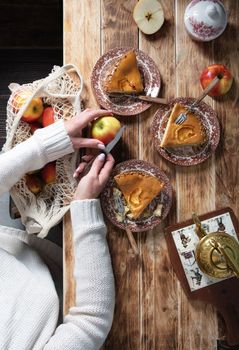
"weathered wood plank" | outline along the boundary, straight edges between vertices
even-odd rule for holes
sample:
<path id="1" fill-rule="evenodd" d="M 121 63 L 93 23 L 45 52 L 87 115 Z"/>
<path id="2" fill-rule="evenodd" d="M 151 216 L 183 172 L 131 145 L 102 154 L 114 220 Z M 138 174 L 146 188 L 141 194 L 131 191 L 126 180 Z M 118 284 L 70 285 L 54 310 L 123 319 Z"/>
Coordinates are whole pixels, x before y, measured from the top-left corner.
<path id="1" fill-rule="evenodd" d="M 112 260 L 116 283 L 116 304 L 114 320 L 112 328 L 105 345 L 103 349 L 139 349 L 140 335 L 140 300 L 139 296 L 140 292 L 139 288 L 140 260 L 133 255 L 124 231 L 115 228 L 107 222 L 108 228 L 108 239 Z M 138 31 L 132 17 L 132 11 L 135 4 L 134 0 L 127 1 L 121 0 L 117 1 L 111 0 L 102 0 L 102 54 L 115 47 L 138 47 Z M 127 127 L 120 146 L 120 152 L 113 152 L 117 162 L 138 157 L 138 117 L 136 116 L 119 118 Z M 138 244 L 138 237 L 136 234 L 137 242 Z"/>
<path id="2" fill-rule="evenodd" d="M 191 40 L 184 29 L 183 18 L 186 5 L 185 0 L 175 1 L 176 7 L 175 15 L 176 27 L 176 63 L 175 72 L 177 84 L 176 89 L 177 96 L 194 97 L 198 97 L 201 91 L 199 81 L 199 77 L 202 70 L 210 62 L 214 62 L 213 49 L 213 43 L 198 43 Z M 178 221 L 182 221 L 190 217 L 194 210 L 199 214 L 205 213 L 215 208 L 215 166 L 214 155 L 211 158 L 201 165 L 194 166 L 189 168 L 183 167 L 177 167 L 176 180 L 176 186 L 177 215 Z M 178 301 L 179 305 L 178 328 L 180 331 L 178 334 L 178 349 L 216 349 L 216 341 L 218 334 L 216 313 L 211 306 L 207 306 L 199 302 L 190 302 L 180 287 Z M 212 99 L 207 97 L 206 102 L 212 105 Z"/>
<path id="3" fill-rule="evenodd" d="M 78 66 L 84 78 L 84 91 L 83 95 L 85 107 L 95 107 L 96 103 L 92 95 L 90 85 L 90 78 L 93 67 L 95 63 L 95 58 L 100 56 L 100 2 L 95 3 L 86 0 L 82 1 L 74 0 L 64 0 L 64 63 L 72 63 Z M 75 287 L 73 277 L 73 273 L 74 259 L 72 243 L 72 234 L 70 222 L 70 215 L 66 215 L 64 219 L 64 264 L 64 281 L 65 285 L 64 292 L 64 312 L 66 313 L 70 306 L 74 306 L 75 294 Z"/>
<path id="4" fill-rule="evenodd" d="M 144 267 L 140 278 L 142 292 L 141 301 L 142 325 L 140 349 L 145 349 L 149 350 L 158 349 L 177 349 L 177 339 L 176 337 L 178 324 L 177 321 L 177 281 L 172 269 L 167 250 L 163 229 L 169 221 L 167 219 L 163 224 L 151 231 L 141 235 L 141 246 L 143 263 Z M 174 4 L 174 0 L 169 1 L 161 1 L 164 10 L 165 18 L 165 22 L 162 28 L 155 34 L 151 36 L 147 36 L 141 33 L 139 37 L 139 47 L 151 57 L 157 65 L 160 71 L 162 79 L 162 87 L 159 95 L 168 98 L 175 96 L 176 91 L 175 60 L 175 41 Z M 152 106 L 149 111 L 142 114 L 140 118 L 140 140 L 139 157 L 155 164 L 165 171 L 171 180 L 173 185 L 175 184 L 175 166 L 164 160 L 154 148 L 151 133 L 151 126 L 154 114 L 159 106 Z M 170 218 L 176 220 L 174 207 L 171 212 Z"/>
<path id="5" fill-rule="evenodd" d="M 223 2 L 228 12 L 228 24 L 226 29 L 222 36 L 217 39 L 214 44 L 214 63 L 218 63 L 225 64 L 231 71 L 235 79 L 232 87 L 229 93 L 222 97 L 214 101 L 214 106 L 218 113 L 218 117 L 222 128 L 222 135 L 220 144 L 216 153 L 216 171 L 215 180 L 216 191 L 215 200 L 217 209 L 227 206 L 231 207 L 238 216 L 239 210 L 239 201 L 238 203 L 239 187 L 238 177 L 239 171 L 239 122 L 238 79 L 239 74 L 238 59 L 239 43 L 238 39 L 239 33 L 239 1 L 232 1 L 227 0 Z M 220 339 L 225 333 L 225 327 L 219 327 L 219 331 Z M 223 326 L 223 323 L 219 323 L 219 325 Z"/>

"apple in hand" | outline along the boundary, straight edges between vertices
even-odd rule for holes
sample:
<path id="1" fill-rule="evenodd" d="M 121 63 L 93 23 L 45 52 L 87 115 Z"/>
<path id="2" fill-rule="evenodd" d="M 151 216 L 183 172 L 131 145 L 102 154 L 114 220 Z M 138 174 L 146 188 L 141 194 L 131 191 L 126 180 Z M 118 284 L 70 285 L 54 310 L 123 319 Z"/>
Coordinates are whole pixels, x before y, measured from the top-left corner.
<path id="1" fill-rule="evenodd" d="M 37 194 L 42 191 L 42 185 L 41 181 L 38 177 L 37 175 L 33 174 L 27 174 L 26 177 L 26 184 L 28 188 L 32 193 Z"/>
<path id="2" fill-rule="evenodd" d="M 42 114 L 43 110 L 43 102 L 41 98 L 33 98 L 25 111 L 21 119 L 26 122 L 30 123 L 35 122 L 39 119 Z"/>
<path id="3" fill-rule="evenodd" d="M 43 127 L 49 126 L 50 125 L 54 123 L 55 122 L 54 117 L 54 112 L 53 108 L 49 106 L 50 107 L 46 107 L 43 112 L 42 119 L 42 123 Z"/>
<path id="4" fill-rule="evenodd" d="M 229 70 L 225 65 L 219 64 L 213 64 L 204 69 L 200 77 L 200 82 L 203 89 L 203 91 L 216 76 L 217 76 L 220 80 L 216 86 L 209 93 L 210 96 L 214 97 L 223 95 L 227 93 L 230 89 L 232 85 L 233 79 L 233 78 Z"/>
<path id="5" fill-rule="evenodd" d="M 146 34 L 153 34 L 159 30 L 163 24 L 164 20 L 164 16 L 163 9 L 159 1 L 155 0 L 139 0 L 135 6 L 134 8 L 133 15 L 134 20 L 141 31 Z"/>
<path id="6" fill-rule="evenodd" d="M 103 116 L 93 121 L 91 129 L 91 136 L 96 139 L 97 139 L 102 142 L 106 145 L 111 141 L 112 141 L 117 133 L 121 126 L 120 121 L 116 118 L 112 116 Z"/>
<path id="7" fill-rule="evenodd" d="M 56 180 L 56 164 L 55 162 L 51 162 L 47 164 L 46 164 L 41 171 L 41 176 L 45 184 L 50 184 L 55 182 Z"/>

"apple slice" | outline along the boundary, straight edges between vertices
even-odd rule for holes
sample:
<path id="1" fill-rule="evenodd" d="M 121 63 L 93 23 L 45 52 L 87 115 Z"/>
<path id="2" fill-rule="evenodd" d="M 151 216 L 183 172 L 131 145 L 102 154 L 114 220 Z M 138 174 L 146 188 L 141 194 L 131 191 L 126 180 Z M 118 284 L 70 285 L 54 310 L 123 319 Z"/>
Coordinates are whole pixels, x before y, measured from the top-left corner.
<path id="1" fill-rule="evenodd" d="M 153 34 L 159 30 L 163 24 L 164 20 L 164 16 L 163 9 L 160 3 L 156 0 L 139 0 L 137 4 L 135 5 L 133 13 L 133 17 L 138 27 L 143 33 L 148 34 Z"/>

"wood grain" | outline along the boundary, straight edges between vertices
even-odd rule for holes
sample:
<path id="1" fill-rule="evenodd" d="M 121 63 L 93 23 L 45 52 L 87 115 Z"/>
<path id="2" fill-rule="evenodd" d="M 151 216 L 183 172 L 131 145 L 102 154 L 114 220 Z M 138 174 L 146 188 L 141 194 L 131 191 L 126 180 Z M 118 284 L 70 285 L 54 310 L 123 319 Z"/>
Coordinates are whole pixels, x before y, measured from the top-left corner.
<path id="1" fill-rule="evenodd" d="M 140 295 L 139 282 L 141 266 L 141 261 L 139 256 L 135 256 L 132 251 L 125 232 L 114 227 L 107 222 L 108 228 L 108 240 L 111 253 L 116 285 L 116 303 L 114 320 L 111 331 L 105 344 L 104 349 L 139 349 L 140 337 Z M 128 1 L 120 0 L 116 1 L 112 0 L 102 0 L 102 53 L 103 53 L 115 47 L 138 47 L 138 30 L 132 18 L 132 11 L 135 4 L 133 0 Z M 117 162 L 138 157 L 139 144 L 138 143 L 138 137 L 139 129 L 137 115 L 130 117 L 120 117 L 121 120 L 127 127 L 120 145 L 113 153 Z M 139 234 L 135 234 L 136 241 L 137 245 L 139 241 Z"/>
<path id="2" fill-rule="evenodd" d="M 64 63 L 72 63 L 78 66 L 84 77 L 84 91 L 82 96 L 84 100 L 85 108 L 90 107 L 96 107 L 96 104 L 91 92 L 90 85 L 90 80 L 91 72 L 95 63 L 95 57 L 100 56 L 100 10 L 100 1 L 95 4 L 90 1 L 66 0 L 64 2 Z M 70 216 L 69 214 L 64 217 L 64 235 L 63 240 L 65 245 L 64 262 L 64 283 L 65 287 L 64 294 L 64 313 L 66 314 L 70 307 L 75 305 L 75 284 L 73 276 L 74 260 L 72 241 L 72 234 Z"/>
<path id="3" fill-rule="evenodd" d="M 113 152 L 117 162 L 134 158 L 144 159 L 156 164 L 169 175 L 174 188 L 174 204 L 167 220 L 152 231 L 134 235 L 140 251 L 140 257 L 135 257 L 124 232 L 116 228 L 106 221 L 108 229 L 108 239 L 114 272 L 116 288 L 116 305 L 113 326 L 102 349 L 149 350 L 173 349 L 211 350 L 217 348 L 217 338 L 226 336 L 222 320 L 213 307 L 197 301 L 189 301 L 180 285 L 171 265 L 164 235 L 164 227 L 190 218 L 192 211 L 202 214 L 220 207 L 230 205 L 238 215 L 238 205 L 236 200 L 238 196 L 238 143 L 239 139 L 238 128 L 238 82 L 236 81 L 230 93 L 220 100 L 214 100 L 208 96 L 205 101 L 217 110 L 223 130 L 223 137 L 216 154 L 204 163 L 193 167 L 181 167 L 173 165 L 161 158 L 154 149 L 150 131 L 153 115 L 157 107 L 152 107 L 146 112 L 134 117 L 118 117 L 128 127 L 122 139 Z M 73 62 L 79 66 L 86 80 L 85 96 L 89 107 L 96 106 L 89 83 L 92 68 L 99 56 L 112 48 L 126 46 L 137 47 L 147 53 L 158 65 L 163 83 L 160 96 L 168 98 L 175 97 L 198 97 L 201 91 L 199 80 L 200 73 L 207 65 L 215 63 L 224 63 L 230 67 L 234 76 L 238 77 L 237 53 L 239 43 L 234 40 L 238 37 L 239 14 L 239 0 L 231 1 L 224 1 L 226 8 L 230 8 L 229 17 L 229 25 L 224 34 L 215 41 L 207 43 L 197 43 L 191 40 L 186 33 L 183 22 L 184 11 L 188 1 L 184 0 L 161 0 L 165 15 L 165 23 L 159 32 L 151 36 L 146 36 L 138 31 L 132 17 L 132 11 L 136 1 L 125 1 L 103 0 L 96 2 L 84 0 L 78 1 L 64 0 L 64 7 L 64 54 L 65 62 Z M 65 268 L 69 269 L 70 261 L 66 261 Z"/>
<path id="4" fill-rule="evenodd" d="M 163 224 L 151 231 L 141 235 L 141 248 L 144 267 L 141 272 L 141 276 L 140 280 L 142 289 L 141 302 L 142 325 L 140 349 L 177 349 L 177 339 L 174 335 L 178 332 L 176 319 L 178 311 L 177 306 L 177 287 L 176 278 L 173 272 L 169 259 L 164 236 L 164 228 L 168 221 L 166 220 Z M 159 68 L 162 78 L 162 88 L 160 92 L 160 96 L 168 98 L 175 96 L 176 77 L 174 73 L 175 69 L 175 60 L 174 49 L 175 45 L 174 0 L 170 1 L 161 1 L 164 10 L 165 18 L 165 22 L 161 30 L 157 33 L 149 37 L 141 33 L 139 35 L 139 48 L 148 54 L 155 62 Z M 166 172 L 175 188 L 175 167 L 161 158 L 155 150 L 152 140 L 148 137 L 151 135 L 151 126 L 154 114 L 158 106 L 152 106 L 149 112 L 147 111 L 140 116 L 139 149 L 139 158 L 154 163 Z M 171 215 L 171 219 L 176 219 L 175 214 L 175 208 L 172 208 Z"/>
<path id="5" fill-rule="evenodd" d="M 191 40 L 187 34 L 183 26 L 183 18 L 185 6 L 185 1 L 181 0 L 176 2 L 176 25 L 177 29 L 176 36 L 176 67 L 175 71 L 177 82 L 177 96 L 183 96 L 198 97 L 201 91 L 199 81 L 199 77 L 202 71 L 209 63 L 214 61 L 212 42 L 206 43 L 198 43 Z M 215 208 L 215 163 L 214 156 L 201 165 L 189 168 L 178 168 L 176 174 L 177 218 L 179 222 L 191 217 L 191 213 L 194 211 L 201 214 L 211 211 Z M 201 302 L 188 302 L 188 299 L 180 287 L 178 298 L 180 312 L 178 320 L 178 327 L 184 330 L 181 334 L 178 345 L 179 350 L 185 348 L 200 349 L 216 349 L 216 340 L 218 333 L 217 319 L 216 311 L 210 306 L 205 307 Z M 204 100 L 212 106 L 212 101 L 209 97 Z M 185 316 L 190 314 L 190 318 Z"/>
<path id="6" fill-rule="evenodd" d="M 237 117 L 239 114 L 238 87 L 238 79 L 239 75 L 238 58 L 239 42 L 234 38 L 238 38 L 239 32 L 238 26 L 239 20 L 239 1 L 224 1 L 224 4 L 228 10 L 228 25 L 222 36 L 218 38 L 214 45 L 214 53 L 215 61 L 227 65 L 231 71 L 234 77 L 234 82 L 232 88 L 228 94 L 214 101 L 214 107 L 218 113 L 219 120 L 221 124 L 222 132 L 222 137 L 216 155 L 215 184 L 216 188 L 215 199 L 216 208 L 220 208 L 226 206 L 230 206 L 238 217 L 239 211 L 239 204 L 238 202 L 239 188 L 238 176 L 239 172 L 239 121 Z M 219 337 L 222 338 L 225 334 L 224 322 L 219 322 Z"/>

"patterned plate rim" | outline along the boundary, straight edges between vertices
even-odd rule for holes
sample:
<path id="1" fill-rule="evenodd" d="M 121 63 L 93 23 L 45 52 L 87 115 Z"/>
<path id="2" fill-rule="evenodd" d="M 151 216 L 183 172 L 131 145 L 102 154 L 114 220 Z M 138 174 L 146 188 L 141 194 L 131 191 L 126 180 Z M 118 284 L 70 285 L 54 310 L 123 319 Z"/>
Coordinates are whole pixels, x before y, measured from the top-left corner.
<path id="1" fill-rule="evenodd" d="M 136 167 L 138 167 L 138 171 L 144 172 L 152 174 L 152 173 L 162 181 L 164 181 L 165 184 L 161 192 L 164 192 L 167 197 L 167 201 L 165 205 L 165 202 L 163 208 L 163 213 L 161 217 L 151 216 L 148 223 L 145 224 L 135 225 L 135 223 L 127 225 L 132 232 L 142 232 L 147 231 L 153 228 L 162 222 L 167 216 L 170 210 L 172 203 L 173 188 L 167 175 L 157 166 L 146 161 L 133 159 L 118 163 L 113 170 L 109 180 L 104 189 L 102 193 L 100 198 L 103 212 L 113 225 L 125 230 L 124 224 L 118 221 L 114 211 L 109 203 L 108 197 L 112 198 L 110 193 L 108 192 L 112 190 L 111 180 L 112 182 L 114 176 L 125 171 L 137 170 Z"/>
<path id="2" fill-rule="evenodd" d="M 153 59 L 141 50 L 131 47 L 122 47 L 120 48 L 115 48 L 110 50 L 104 54 L 98 59 L 93 68 L 91 76 L 91 87 L 94 95 L 99 105 L 106 109 L 110 109 L 113 113 L 124 116 L 133 116 L 143 112 L 149 108 L 150 108 L 152 104 L 147 102 L 141 101 L 133 102 L 129 105 L 129 109 L 131 106 L 135 106 L 135 109 L 131 111 L 128 110 L 126 106 L 123 111 L 122 108 L 115 108 L 113 103 L 108 99 L 105 100 L 104 98 L 106 94 L 102 92 L 95 81 L 98 81 L 100 75 L 102 71 L 102 65 L 104 68 L 104 61 L 106 60 L 113 59 L 111 58 L 120 54 L 123 54 L 128 51 L 133 50 L 137 53 L 135 54 L 144 60 L 141 62 L 147 62 L 152 67 L 152 71 L 154 71 L 154 77 L 153 84 L 158 87 L 160 92 L 161 84 L 161 76 L 157 66 Z"/>
<path id="3" fill-rule="evenodd" d="M 211 106 L 202 101 L 198 104 L 202 111 L 205 110 L 207 111 L 209 118 L 207 119 L 211 127 L 213 126 L 207 148 L 211 148 L 207 152 L 201 155 L 197 155 L 193 156 L 183 157 L 176 159 L 167 152 L 164 148 L 160 147 L 160 144 L 158 136 L 158 122 L 167 111 L 177 102 L 187 105 L 195 101 L 197 99 L 193 98 L 180 97 L 175 99 L 170 100 L 168 104 L 164 106 L 160 106 L 154 115 L 152 125 L 151 127 L 154 141 L 154 144 L 156 149 L 162 157 L 174 164 L 182 166 L 191 166 L 199 164 L 207 160 L 215 151 L 219 143 L 220 139 L 220 125 L 216 113 Z"/>

